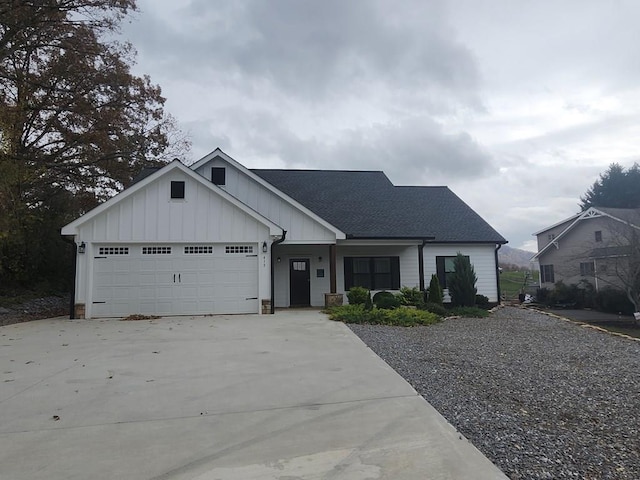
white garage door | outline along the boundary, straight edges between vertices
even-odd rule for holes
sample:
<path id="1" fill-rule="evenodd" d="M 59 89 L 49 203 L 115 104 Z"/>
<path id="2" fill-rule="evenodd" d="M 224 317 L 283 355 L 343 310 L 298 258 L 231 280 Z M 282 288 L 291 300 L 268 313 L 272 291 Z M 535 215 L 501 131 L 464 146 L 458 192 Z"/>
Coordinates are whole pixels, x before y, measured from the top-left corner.
<path id="1" fill-rule="evenodd" d="M 205 244 L 189 245 L 111 245 L 97 246 L 93 261 L 93 280 L 92 317 L 120 317 L 132 314 L 159 315 L 258 313 L 258 268 L 257 245 Z"/>

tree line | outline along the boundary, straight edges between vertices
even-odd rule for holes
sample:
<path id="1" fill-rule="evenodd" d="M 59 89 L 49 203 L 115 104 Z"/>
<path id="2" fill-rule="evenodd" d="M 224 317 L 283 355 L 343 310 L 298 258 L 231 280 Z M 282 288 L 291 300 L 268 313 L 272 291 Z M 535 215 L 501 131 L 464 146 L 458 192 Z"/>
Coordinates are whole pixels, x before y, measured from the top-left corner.
<path id="1" fill-rule="evenodd" d="M 148 76 L 136 76 L 131 71 L 136 52 L 130 44 L 116 40 L 122 20 L 137 7 L 135 0 L 0 0 L 0 293 L 24 288 L 45 287 L 64 289 L 61 279 L 70 277 L 71 249 L 60 236 L 61 227 L 127 186 L 135 174 L 144 167 L 162 164 L 174 157 L 183 157 L 189 149 L 188 139 L 178 130 L 175 121 L 164 109 L 165 100 L 158 85 L 154 85 Z"/>

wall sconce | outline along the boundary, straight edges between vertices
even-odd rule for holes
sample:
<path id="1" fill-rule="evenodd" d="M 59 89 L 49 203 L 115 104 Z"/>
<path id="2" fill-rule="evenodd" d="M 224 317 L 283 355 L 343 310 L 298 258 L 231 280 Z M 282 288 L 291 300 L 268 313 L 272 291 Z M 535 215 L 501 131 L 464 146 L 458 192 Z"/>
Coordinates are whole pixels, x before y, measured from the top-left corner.
<path id="1" fill-rule="evenodd" d="M 281 261 L 281 257 L 277 257 L 277 262 L 280 263 Z"/>
<path id="2" fill-rule="evenodd" d="M 83 240 L 78 246 L 78 250 L 77 250 L 79 254 L 84 254 L 86 250 L 86 244 Z"/>
<path id="3" fill-rule="evenodd" d="M 262 251 L 263 253 L 267 253 L 268 251 L 268 246 L 266 241 L 264 241 L 262 245 Z"/>
<path id="4" fill-rule="evenodd" d="M 319 255 L 318 260 L 319 263 L 322 262 L 322 256 L 320 256 Z"/>

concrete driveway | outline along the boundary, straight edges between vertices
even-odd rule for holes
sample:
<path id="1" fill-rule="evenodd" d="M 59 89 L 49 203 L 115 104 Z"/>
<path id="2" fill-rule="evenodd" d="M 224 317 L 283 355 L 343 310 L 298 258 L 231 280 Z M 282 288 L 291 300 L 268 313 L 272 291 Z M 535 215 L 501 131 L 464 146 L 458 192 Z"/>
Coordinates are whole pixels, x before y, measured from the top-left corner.
<path id="1" fill-rule="evenodd" d="M 0 327 L 0 479 L 196 479 L 200 480 L 235 479 L 494 479 L 507 478 L 454 429 L 396 373 L 360 341 L 345 325 L 329 321 L 319 312 L 286 311 L 270 316 L 175 317 L 141 321 L 52 319 Z"/>

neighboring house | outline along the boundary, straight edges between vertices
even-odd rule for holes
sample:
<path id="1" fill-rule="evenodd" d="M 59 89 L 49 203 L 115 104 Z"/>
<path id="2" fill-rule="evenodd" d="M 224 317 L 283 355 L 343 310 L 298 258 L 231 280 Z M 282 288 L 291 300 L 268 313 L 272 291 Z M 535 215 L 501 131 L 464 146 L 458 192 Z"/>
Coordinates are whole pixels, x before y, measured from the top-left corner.
<path id="1" fill-rule="evenodd" d="M 132 186 L 63 228 L 62 235 L 73 236 L 78 248 L 75 289 L 75 315 L 79 317 L 114 317 L 135 314 L 181 315 L 196 314 L 268 313 L 275 307 L 325 306 L 325 294 L 344 293 L 357 284 L 375 290 L 399 290 L 401 286 L 424 288 L 434 272 L 445 285 L 457 251 L 469 256 L 478 278 L 477 292 L 498 303 L 497 249 L 507 241 L 446 187 L 395 187 L 381 171 L 249 170 L 218 149 L 188 167 L 177 161 L 143 175 Z"/>
<path id="2" fill-rule="evenodd" d="M 634 240 L 629 240 L 640 227 L 640 209 L 622 209 L 616 208 L 592 207 L 584 211 L 536 233 L 538 245 L 538 252 L 532 259 L 540 264 L 540 287 L 552 288 L 556 282 L 562 281 L 565 285 L 578 284 L 582 281 L 590 282 L 597 290 L 607 287 L 622 287 L 628 267 L 628 261 Z"/>

